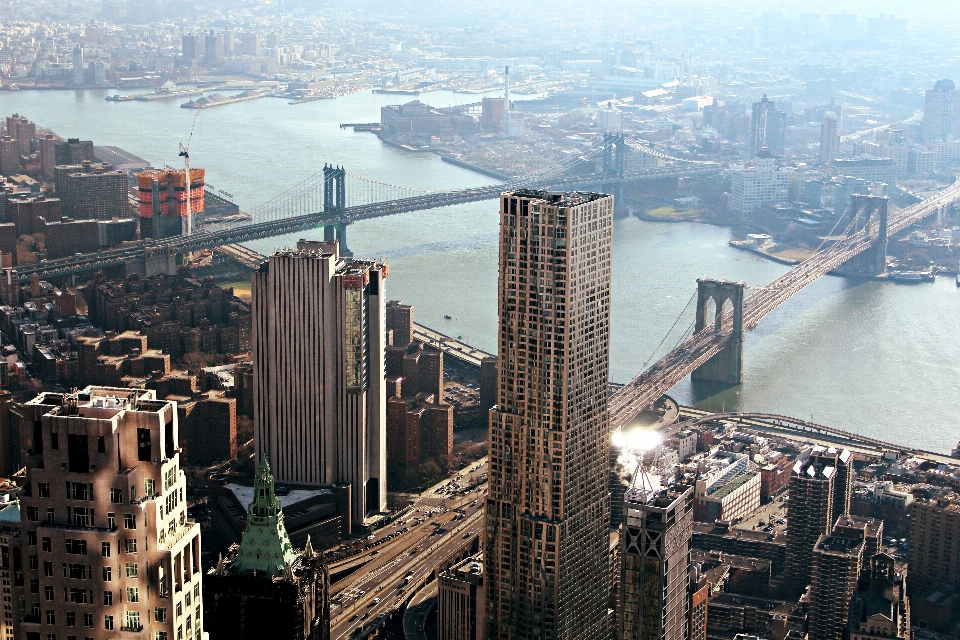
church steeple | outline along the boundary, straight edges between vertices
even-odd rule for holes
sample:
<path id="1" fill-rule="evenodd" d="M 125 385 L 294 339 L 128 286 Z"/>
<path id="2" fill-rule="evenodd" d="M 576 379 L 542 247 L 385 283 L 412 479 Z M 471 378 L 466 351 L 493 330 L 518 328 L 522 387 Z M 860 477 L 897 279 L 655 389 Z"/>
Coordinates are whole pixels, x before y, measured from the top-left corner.
<path id="1" fill-rule="evenodd" d="M 249 506 L 246 525 L 239 551 L 234 562 L 235 569 L 241 572 L 253 571 L 273 577 L 284 575 L 288 566 L 293 564 L 297 558 L 284 523 L 284 517 L 279 499 L 275 496 L 274 479 L 266 458 L 262 456 L 254 485 L 254 499 Z"/>

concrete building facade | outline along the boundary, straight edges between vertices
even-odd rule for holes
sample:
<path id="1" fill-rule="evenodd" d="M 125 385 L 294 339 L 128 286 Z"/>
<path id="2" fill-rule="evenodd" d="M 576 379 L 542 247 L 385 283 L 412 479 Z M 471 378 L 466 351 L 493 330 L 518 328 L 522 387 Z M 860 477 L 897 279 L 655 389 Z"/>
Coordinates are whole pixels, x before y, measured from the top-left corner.
<path id="1" fill-rule="evenodd" d="M 787 201 L 789 185 L 789 174 L 776 166 L 776 161 L 769 152 L 763 151 L 755 158 L 753 166 L 739 169 L 733 171 L 731 193 L 728 203 L 729 210 L 744 219 L 751 215 L 755 209 L 766 203 L 782 203 Z"/>
<path id="2" fill-rule="evenodd" d="M 351 484 L 354 522 L 362 522 L 367 515 L 386 509 L 386 453 L 385 302 L 384 281 L 388 273 L 387 264 L 341 258 L 337 243 L 299 241 L 296 250 L 276 252 L 252 275 L 254 434 L 257 457 L 266 457 L 279 482 L 304 485 Z"/>
<path id="3" fill-rule="evenodd" d="M 438 640 L 484 640 L 484 602 L 483 565 L 481 557 L 475 556 L 467 559 L 439 574 Z"/>
<path id="4" fill-rule="evenodd" d="M 499 388 L 496 408 L 490 412 L 489 459 L 489 495 L 486 508 L 486 627 L 488 640 L 523 638 L 564 639 L 603 637 L 607 628 L 609 494 L 607 486 L 609 426 L 606 406 L 609 362 L 610 252 L 612 237 L 613 196 L 590 193 L 556 193 L 522 190 L 501 194 L 499 264 Z"/>
<path id="5" fill-rule="evenodd" d="M 691 598 L 690 589 L 690 548 L 693 525 L 693 487 L 677 486 L 665 490 L 629 489 L 624 498 L 624 521 L 621 527 L 620 640 L 686 640 L 689 636 Z"/>
<path id="6" fill-rule="evenodd" d="M 916 583 L 924 583 L 943 582 L 960 586 L 960 495 L 953 493 L 943 497 L 917 500 L 910 505 L 910 540 L 909 563 L 911 579 Z"/>
<path id="7" fill-rule="evenodd" d="M 179 462 L 177 415 L 174 402 L 156 400 L 152 391 L 89 386 L 76 394 L 42 394 L 22 407 L 33 421 L 25 439 L 27 476 L 21 498 L 24 580 L 16 590 L 24 606 L 21 631 L 28 638 L 70 637 L 113 638 L 127 631 L 157 640 L 201 640 L 203 633 L 199 525 L 187 520 L 186 481 Z"/>

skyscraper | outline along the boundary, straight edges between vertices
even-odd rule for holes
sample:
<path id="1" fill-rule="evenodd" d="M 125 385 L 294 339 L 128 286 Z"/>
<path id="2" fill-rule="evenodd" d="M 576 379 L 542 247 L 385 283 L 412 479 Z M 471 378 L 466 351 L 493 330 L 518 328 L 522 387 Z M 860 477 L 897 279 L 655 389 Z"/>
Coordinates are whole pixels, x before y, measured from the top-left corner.
<path id="1" fill-rule="evenodd" d="M 385 307 L 384 280 L 388 272 L 387 264 L 341 258 L 337 243 L 299 241 L 296 249 L 276 252 L 253 273 L 252 292 L 254 375 L 254 432 L 257 457 L 267 457 L 278 483 L 316 485 L 346 483 L 352 486 L 352 512 L 355 523 L 386 507 L 386 405 L 384 371 Z"/>
<path id="2" fill-rule="evenodd" d="M 841 516 L 830 534 L 821 535 L 813 550 L 810 598 L 811 612 L 809 630 L 812 640 L 843 640 L 848 623 L 850 601 L 857 587 L 865 549 L 865 525 L 853 522 Z"/>
<path id="3" fill-rule="evenodd" d="M 605 637 L 607 623 L 607 573 L 609 498 L 607 483 L 608 455 L 607 389 L 609 350 L 610 274 L 613 196 L 590 193 L 551 193 L 529 189 L 501 194 L 499 300 L 499 387 L 496 407 L 490 413 L 490 467 L 485 548 L 487 639 L 492 640 L 523 638 L 572 639 Z"/>
<path id="4" fill-rule="evenodd" d="M 827 459 L 813 454 L 806 459 L 798 460 L 792 471 L 788 487 L 788 514 L 789 530 L 786 554 L 786 566 L 787 586 L 791 591 L 799 593 L 809 584 L 811 574 L 810 555 L 821 535 L 829 534 L 833 521 L 833 508 L 834 492 L 837 470 Z"/>
<path id="5" fill-rule="evenodd" d="M 839 145 L 840 141 L 839 130 L 839 124 L 837 116 L 832 113 L 828 113 L 821 125 L 819 159 L 820 164 L 826 164 L 839 157 Z"/>
<path id="6" fill-rule="evenodd" d="M 32 427 L 24 445 L 28 456 L 26 484 L 21 497 L 23 556 L 23 580 L 16 585 L 13 600 L 23 603 L 21 630 L 26 638 L 115 638 L 128 631 L 144 638 L 198 640 L 203 638 L 199 525 L 187 519 L 186 480 L 180 467 L 176 402 L 156 399 L 154 391 L 128 388 L 89 387 L 75 394 L 44 393 L 22 407 Z"/>
<path id="7" fill-rule="evenodd" d="M 909 564 L 911 578 L 915 585 L 940 582 L 947 583 L 960 587 L 960 494 L 953 492 L 941 496 L 918 500 L 912 503 L 910 510 L 910 547 Z"/>
<path id="8" fill-rule="evenodd" d="M 72 80 L 74 85 L 79 86 L 83 85 L 85 81 L 84 50 L 78 46 L 74 48 L 73 55 Z"/>
<path id="9" fill-rule="evenodd" d="M 621 527 L 622 572 L 620 586 L 621 640 L 686 640 L 688 636 L 690 597 L 690 547 L 693 525 L 694 487 L 678 486 L 663 490 L 649 490 L 635 487 L 627 491 L 624 500 L 624 521 Z"/>
<path id="10" fill-rule="evenodd" d="M 924 108 L 923 133 L 923 141 L 926 146 L 935 141 L 952 139 L 960 133 L 960 97 L 953 81 L 945 79 L 936 82 L 934 88 L 926 92 Z"/>
<path id="11" fill-rule="evenodd" d="M 752 104 L 751 136 L 750 157 L 755 157 L 766 147 L 773 156 L 783 156 L 785 149 L 786 114 L 776 108 L 776 104 L 764 95 L 760 101 Z"/>

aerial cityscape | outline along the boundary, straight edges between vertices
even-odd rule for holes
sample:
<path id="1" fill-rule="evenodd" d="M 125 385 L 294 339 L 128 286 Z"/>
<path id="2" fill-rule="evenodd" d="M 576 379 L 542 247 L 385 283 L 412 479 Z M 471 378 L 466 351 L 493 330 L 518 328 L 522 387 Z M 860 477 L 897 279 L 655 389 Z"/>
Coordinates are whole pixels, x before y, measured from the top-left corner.
<path id="1" fill-rule="evenodd" d="M 0 566 L 3 640 L 348 640 L 960 640 L 960 63 L 960 7 L 940 0 L 673 1 L 549 2 L 274 0 L 0 0 Z"/>

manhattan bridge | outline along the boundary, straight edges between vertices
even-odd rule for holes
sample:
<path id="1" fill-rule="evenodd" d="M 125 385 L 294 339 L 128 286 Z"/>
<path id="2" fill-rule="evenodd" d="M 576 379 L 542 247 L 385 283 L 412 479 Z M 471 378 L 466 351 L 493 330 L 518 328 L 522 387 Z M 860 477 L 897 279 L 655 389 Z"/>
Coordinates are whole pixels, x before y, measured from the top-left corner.
<path id="1" fill-rule="evenodd" d="M 433 191 L 388 184 L 329 165 L 291 189 L 248 211 L 249 219 L 205 228 L 194 234 L 147 241 L 132 246 L 19 267 L 15 270 L 22 282 L 35 275 L 43 279 L 55 279 L 124 265 L 154 253 L 178 254 L 324 227 L 324 240 L 337 240 L 348 254 L 346 231 L 350 222 L 499 198 L 499 193 L 519 188 L 555 190 L 594 190 L 619 194 L 624 184 L 720 172 L 724 168 L 718 163 L 693 161 L 669 156 L 641 141 L 608 134 L 602 140 L 566 162 L 500 183 L 468 189 Z M 926 200 L 895 212 L 887 212 L 888 199 L 855 195 L 849 209 L 839 217 L 833 230 L 813 255 L 747 297 L 745 283 L 701 278 L 691 301 L 696 300 L 696 319 L 672 350 L 617 391 L 609 400 L 611 430 L 620 430 L 688 375 L 703 381 L 736 384 L 742 380 L 744 330 L 755 328 L 762 318 L 819 277 L 842 267 L 846 272 L 872 276 L 885 272 L 887 238 L 952 205 L 960 198 L 960 180 Z M 666 160 L 664 168 L 625 171 L 625 157 L 628 147 Z M 575 173 L 580 167 L 601 164 L 601 169 L 593 173 Z"/>

